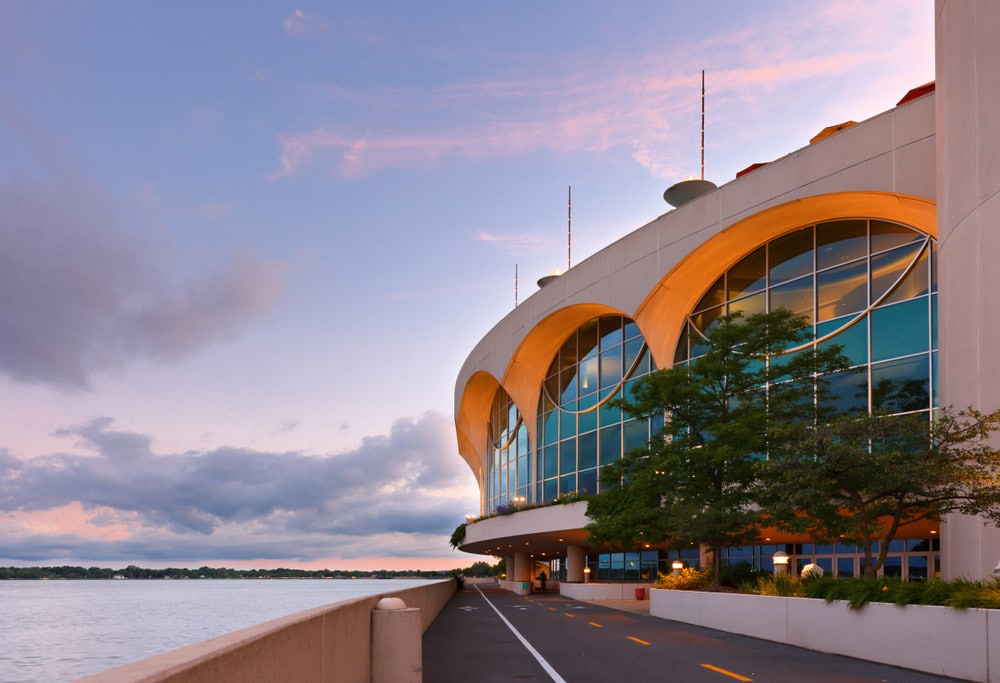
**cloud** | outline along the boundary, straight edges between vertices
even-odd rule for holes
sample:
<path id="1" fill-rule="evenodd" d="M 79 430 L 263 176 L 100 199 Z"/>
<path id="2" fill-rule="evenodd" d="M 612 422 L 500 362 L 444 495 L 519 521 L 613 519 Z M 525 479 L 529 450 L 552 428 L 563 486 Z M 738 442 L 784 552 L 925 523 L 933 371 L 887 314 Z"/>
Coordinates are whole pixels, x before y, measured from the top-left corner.
<path id="1" fill-rule="evenodd" d="M 530 233 L 514 234 L 496 234 L 485 231 L 481 231 L 478 235 L 479 241 L 497 245 L 506 252 L 516 254 L 547 253 L 557 241 L 550 236 Z"/>
<path id="2" fill-rule="evenodd" d="M 241 326 L 270 308 L 283 291 L 283 268 L 280 264 L 260 262 L 239 254 L 226 256 L 210 271 L 178 282 L 156 247 L 120 229 L 113 204 L 84 183 L 65 181 L 54 183 L 21 180 L 0 186 L 0 241 L 5 246 L 0 252 L 0 373 L 16 381 L 43 384 L 76 390 L 88 388 L 92 374 L 142 358 L 171 363 L 208 345 L 233 336 Z"/>
<path id="3" fill-rule="evenodd" d="M 326 19 L 317 15 L 307 15 L 301 9 L 297 8 L 283 20 L 282 24 L 286 34 L 297 37 L 318 37 L 322 36 L 328 32 L 330 28 L 330 22 Z"/>
<path id="4" fill-rule="evenodd" d="M 26 562 L 66 558 L 93 559 L 141 558 L 153 561 L 216 559 L 294 558 L 305 561 L 326 557 L 412 556 L 424 557 L 442 554 L 447 536 L 477 502 L 474 479 L 454 448 L 453 426 L 447 416 L 430 412 L 418 418 L 396 420 L 388 435 L 366 438 L 354 451 L 318 456 L 294 452 L 274 453 L 234 448 L 171 454 L 156 453 L 146 435 L 114 430 L 112 419 L 102 418 L 58 432 L 92 451 L 86 455 L 51 454 L 22 461 L 0 450 L 0 545 L 6 558 Z M 90 533 L 77 520 L 68 533 L 31 523 L 41 515 L 72 509 L 82 510 Z"/>
<path id="5" fill-rule="evenodd" d="M 327 89 L 328 95 L 369 113 L 356 121 L 325 122 L 308 129 L 281 133 L 279 167 L 271 179 L 288 178 L 316 164 L 327 164 L 339 177 L 354 178 L 388 168 L 422 166 L 447 158 L 506 158 L 538 151 L 599 154 L 622 150 L 658 178 L 680 177 L 682 168 L 690 169 L 687 148 L 696 149 L 700 69 L 708 69 L 713 122 L 730 121 L 737 132 L 726 141 L 716 132 L 716 141 L 731 147 L 752 116 L 770 113 L 770 125 L 787 135 L 774 113 L 786 99 L 803 98 L 803 87 L 816 88 L 819 81 L 834 89 L 842 78 L 860 75 L 873 66 L 912 63 L 899 55 L 911 54 L 914 46 L 876 38 L 897 33 L 893 27 L 914 12 L 908 3 L 891 3 L 886 7 L 843 12 L 806 13 L 770 17 L 768 32 L 746 29 L 649 52 L 645 56 L 616 58 L 608 55 L 570 56 L 555 75 L 512 77 L 508 74 L 423 89 L 390 89 L 345 93 L 342 88 Z M 442 123 L 430 125 L 424 115 L 439 111 Z M 889 97 L 883 108 L 896 101 Z"/>

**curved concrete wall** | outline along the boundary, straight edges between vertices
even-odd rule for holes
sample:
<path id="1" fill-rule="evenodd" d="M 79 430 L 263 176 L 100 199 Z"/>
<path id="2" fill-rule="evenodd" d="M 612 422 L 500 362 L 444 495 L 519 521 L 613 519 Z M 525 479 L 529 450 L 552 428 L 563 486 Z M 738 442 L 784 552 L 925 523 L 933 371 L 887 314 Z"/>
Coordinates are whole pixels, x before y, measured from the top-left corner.
<path id="1" fill-rule="evenodd" d="M 173 683 L 243 683 L 250 681 L 342 682 L 371 680 L 372 654 L 371 626 L 373 609 L 382 597 L 399 597 L 411 608 L 420 608 L 422 629 L 426 630 L 455 591 L 455 581 L 447 580 L 425 586 L 345 601 L 305 611 L 162 654 L 82 679 L 86 683 L 168 682 Z"/>

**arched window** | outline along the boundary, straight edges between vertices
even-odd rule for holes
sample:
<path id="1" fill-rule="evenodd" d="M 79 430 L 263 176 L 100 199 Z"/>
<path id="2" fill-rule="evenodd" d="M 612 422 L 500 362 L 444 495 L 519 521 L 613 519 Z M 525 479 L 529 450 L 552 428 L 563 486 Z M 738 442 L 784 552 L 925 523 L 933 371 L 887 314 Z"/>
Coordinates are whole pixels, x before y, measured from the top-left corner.
<path id="1" fill-rule="evenodd" d="M 601 490 L 600 467 L 618 459 L 630 449 L 647 446 L 651 436 L 662 428 L 662 420 L 631 419 L 618 408 L 608 405 L 611 399 L 622 395 L 635 380 L 655 369 L 645 342 L 634 320 L 618 315 L 608 315 L 592 319 L 575 331 L 564 343 L 548 368 L 539 400 L 536 458 L 536 501 L 549 502 L 561 496 L 593 494 Z"/>
<path id="2" fill-rule="evenodd" d="M 741 310 L 746 315 L 782 307 L 806 315 L 820 344 L 840 344 L 859 372 L 843 373 L 830 378 L 838 409 L 847 412 L 904 412 L 929 411 L 937 405 L 937 319 L 936 244 L 928 235 L 906 226 L 882 220 L 852 219 L 823 222 L 790 232 L 763 244 L 726 271 L 708 290 L 689 316 L 676 350 L 675 363 L 684 363 L 704 353 L 703 335 L 721 315 Z"/>
<path id="3" fill-rule="evenodd" d="M 505 507 L 515 507 L 527 501 L 530 489 L 529 472 L 529 449 L 527 428 L 516 406 L 507 392 L 499 387 L 494 397 L 490 415 L 487 450 L 487 481 L 486 512 L 491 513 Z"/>

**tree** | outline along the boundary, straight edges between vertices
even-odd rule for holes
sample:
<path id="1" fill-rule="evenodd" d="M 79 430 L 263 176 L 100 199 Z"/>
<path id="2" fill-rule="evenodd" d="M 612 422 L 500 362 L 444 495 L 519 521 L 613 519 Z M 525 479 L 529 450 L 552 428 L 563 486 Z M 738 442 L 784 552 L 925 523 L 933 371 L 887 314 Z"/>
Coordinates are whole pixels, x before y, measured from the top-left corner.
<path id="1" fill-rule="evenodd" d="M 1000 429 L 1000 410 L 986 415 L 972 408 L 957 412 L 946 408 L 938 410 L 931 421 L 926 412 L 897 415 L 843 415 L 825 424 L 798 424 L 773 452 L 765 470 L 764 508 L 785 529 L 805 532 L 825 541 L 845 540 L 860 545 L 864 556 L 863 576 L 874 577 L 884 564 L 890 544 L 902 526 L 922 520 L 940 520 L 943 514 L 955 511 L 985 516 L 1000 524 L 1000 452 L 989 444 L 990 435 Z"/>
<path id="2" fill-rule="evenodd" d="M 593 542 L 633 546 L 639 541 L 680 545 L 701 544 L 713 550 L 716 583 L 720 576 L 722 547 L 754 542 L 762 515 L 756 501 L 759 463 L 772 448 L 773 434 L 791 421 L 819 419 L 825 386 L 818 376 L 848 367 L 839 346 L 815 347 L 807 320 L 784 309 L 745 317 L 737 312 L 717 319 L 701 343 L 708 350 L 687 365 L 660 370 L 639 380 L 619 405 L 634 417 L 666 415 L 664 430 L 647 447 L 629 453 L 602 472 L 602 482 L 617 482 L 589 500 L 588 514 L 594 521 L 587 527 Z"/>

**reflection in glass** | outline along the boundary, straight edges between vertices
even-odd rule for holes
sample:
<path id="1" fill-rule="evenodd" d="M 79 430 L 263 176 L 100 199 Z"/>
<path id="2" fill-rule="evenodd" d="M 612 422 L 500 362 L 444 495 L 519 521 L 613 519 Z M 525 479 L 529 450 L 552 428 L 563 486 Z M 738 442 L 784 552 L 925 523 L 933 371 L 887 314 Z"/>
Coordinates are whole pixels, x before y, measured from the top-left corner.
<path id="1" fill-rule="evenodd" d="M 588 321 L 566 340 L 554 357 L 546 374 L 548 378 L 539 397 L 538 430 L 540 440 L 537 495 L 546 496 L 577 492 L 577 485 L 592 493 L 601 488 L 599 466 L 622 457 L 623 422 L 625 418 L 620 408 L 610 405 L 610 399 L 621 395 L 626 382 L 633 381 L 654 369 L 649 352 L 635 322 L 619 315 L 607 315 Z M 652 419 L 629 421 L 629 439 L 642 439 L 648 443 Z M 553 405 L 550 395 L 560 404 Z"/>
<path id="2" fill-rule="evenodd" d="M 833 379 L 836 406 L 849 412 L 886 409 L 890 404 L 925 410 L 936 405 L 936 381 L 919 379 L 919 390 L 913 382 L 899 388 L 885 383 L 869 391 L 870 372 L 878 381 L 893 368 L 915 365 L 929 368 L 933 378 L 937 333 L 935 244 L 927 235 L 902 225 L 880 220 L 848 219 L 817 223 L 781 236 L 747 254 L 723 275 L 728 300 L 718 305 L 720 281 L 716 281 L 686 322 L 675 353 L 675 364 L 688 362 L 708 351 L 699 330 L 709 330 L 724 309 L 749 315 L 764 310 L 789 309 L 813 321 L 815 338 L 822 338 L 821 346 L 840 345 L 853 366 L 864 369 L 859 375 L 838 375 Z M 898 359 L 901 363 L 868 369 L 868 364 Z M 790 355 L 768 359 L 768 363 L 786 363 Z M 761 275 L 766 270 L 769 279 L 764 290 Z"/>
<path id="3" fill-rule="evenodd" d="M 739 298 L 744 294 L 759 291 L 766 285 L 766 247 L 760 247 L 743 259 L 729 270 L 727 274 L 727 281 L 728 289 L 727 296 L 730 300 Z M 713 303 L 720 304 L 721 300 Z"/>
<path id="4" fill-rule="evenodd" d="M 825 271 L 817 274 L 818 297 L 817 320 L 822 321 L 864 311 L 868 304 L 868 270 L 867 261 L 861 261 Z"/>
<path id="5" fill-rule="evenodd" d="M 853 260 L 866 257 L 868 253 L 868 226 L 866 220 L 845 220 L 824 223 L 821 230 L 817 231 L 816 239 L 817 245 L 816 252 L 817 270 L 846 263 Z"/>
<path id="6" fill-rule="evenodd" d="M 813 270 L 813 228 L 805 228 L 776 239 L 769 243 L 768 249 L 771 286 L 804 275 Z"/>

